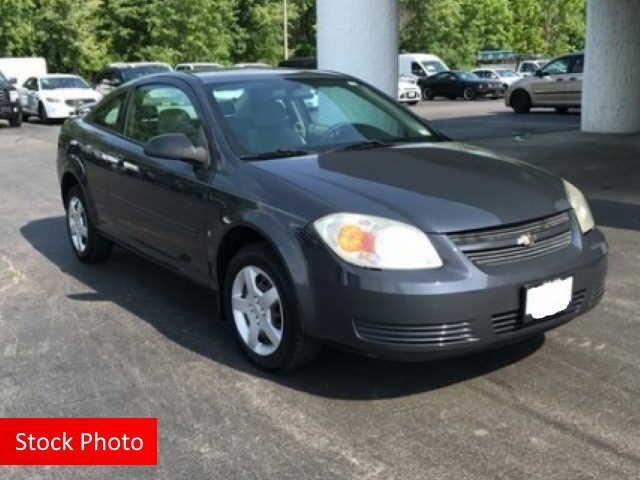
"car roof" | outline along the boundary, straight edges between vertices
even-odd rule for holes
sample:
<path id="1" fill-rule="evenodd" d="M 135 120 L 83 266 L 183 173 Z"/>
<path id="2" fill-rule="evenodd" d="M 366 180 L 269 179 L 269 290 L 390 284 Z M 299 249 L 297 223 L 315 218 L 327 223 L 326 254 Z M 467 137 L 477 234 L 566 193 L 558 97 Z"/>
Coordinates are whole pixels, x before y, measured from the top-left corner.
<path id="1" fill-rule="evenodd" d="M 120 69 L 129 68 L 147 67 L 154 66 L 162 66 L 166 67 L 171 68 L 168 64 L 160 62 L 129 62 L 125 63 L 112 63 L 108 65 L 108 68 L 122 68 Z"/>
<path id="2" fill-rule="evenodd" d="M 301 69 L 281 68 L 234 68 L 211 72 L 186 72 L 182 74 L 198 78 L 204 83 L 219 83 L 251 79 L 287 78 L 294 77 L 311 79 L 314 78 L 352 78 L 348 76 L 337 72 Z"/>
<path id="3" fill-rule="evenodd" d="M 78 75 L 72 74 L 65 74 L 59 73 L 61 74 L 53 73 L 48 73 L 50 74 L 45 74 L 37 76 L 37 78 L 43 79 L 50 78 L 82 78 Z"/>

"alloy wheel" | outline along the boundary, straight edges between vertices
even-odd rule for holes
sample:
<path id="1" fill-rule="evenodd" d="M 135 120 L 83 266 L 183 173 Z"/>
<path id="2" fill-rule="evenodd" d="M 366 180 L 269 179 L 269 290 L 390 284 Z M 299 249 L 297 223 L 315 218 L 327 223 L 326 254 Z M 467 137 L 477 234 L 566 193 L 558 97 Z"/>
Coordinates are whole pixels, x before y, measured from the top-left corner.
<path id="1" fill-rule="evenodd" d="M 72 197 L 69 202 L 67 215 L 68 219 L 69 231 L 74 249 L 79 253 L 83 253 L 87 249 L 88 241 L 88 225 L 86 213 L 83 205 L 80 199 L 76 197 Z"/>
<path id="2" fill-rule="evenodd" d="M 235 325 L 240 337 L 246 346 L 254 353 L 261 356 L 267 356 L 273 354 L 278 348 L 283 338 L 284 314 L 280 295 L 274 282 L 266 272 L 258 267 L 249 264 L 238 271 L 233 282 L 231 292 L 231 307 Z"/>

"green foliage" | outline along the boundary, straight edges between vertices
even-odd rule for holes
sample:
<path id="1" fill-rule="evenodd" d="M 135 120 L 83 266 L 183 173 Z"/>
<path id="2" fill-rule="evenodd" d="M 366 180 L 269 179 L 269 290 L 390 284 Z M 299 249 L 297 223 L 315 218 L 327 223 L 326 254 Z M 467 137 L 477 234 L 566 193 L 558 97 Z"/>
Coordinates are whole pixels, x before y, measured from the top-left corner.
<path id="1" fill-rule="evenodd" d="M 69 71 L 87 74 L 112 61 L 158 60 L 173 63 L 192 61 L 215 61 L 227 64 L 244 61 L 262 61 L 276 65 L 283 57 L 283 0 L 0 0 L 0 56 L 45 56 L 52 71 Z M 549 56 L 583 48 L 585 28 L 585 0 L 401 0 L 401 47 L 403 51 L 434 52 L 452 66 L 469 66 L 474 64 L 477 51 L 487 49 L 513 49 L 519 52 L 541 53 Z M 289 52 L 291 56 L 315 56 L 315 0 L 288 0 Z"/>

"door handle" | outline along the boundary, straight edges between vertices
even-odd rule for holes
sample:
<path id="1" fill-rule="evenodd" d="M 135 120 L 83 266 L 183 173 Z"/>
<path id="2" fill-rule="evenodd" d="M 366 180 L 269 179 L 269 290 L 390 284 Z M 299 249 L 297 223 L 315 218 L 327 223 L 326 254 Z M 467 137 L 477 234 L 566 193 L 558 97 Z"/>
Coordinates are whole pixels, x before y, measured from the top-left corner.
<path id="1" fill-rule="evenodd" d="M 121 165 L 122 165 L 123 170 L 129 171 L 135 173 L 139 173 L 140 169 L 139 166 L 133 163 L 127 161 L 123 161 Z"/>

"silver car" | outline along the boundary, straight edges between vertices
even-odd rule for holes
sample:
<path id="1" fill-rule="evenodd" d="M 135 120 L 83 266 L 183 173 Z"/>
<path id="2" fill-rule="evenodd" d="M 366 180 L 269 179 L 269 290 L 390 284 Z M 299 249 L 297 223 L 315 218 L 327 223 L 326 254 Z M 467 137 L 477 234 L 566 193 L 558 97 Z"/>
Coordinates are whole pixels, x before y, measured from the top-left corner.
<path id="1" fill-rule="evenodd" d="M 522 79 L 510 86 L 505 96 L 505 104 L 518 113 L 528 113 L 532 107 L 553 107 L 560 113 L 565 113 L 570 107 L 581 107 L 583 69 L 584 65 L 584 55 L 579 53 L 562 56 L 551 61 L 532 75 Z"/>

